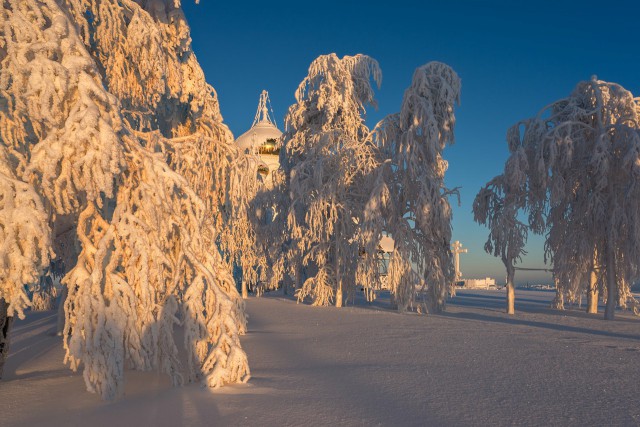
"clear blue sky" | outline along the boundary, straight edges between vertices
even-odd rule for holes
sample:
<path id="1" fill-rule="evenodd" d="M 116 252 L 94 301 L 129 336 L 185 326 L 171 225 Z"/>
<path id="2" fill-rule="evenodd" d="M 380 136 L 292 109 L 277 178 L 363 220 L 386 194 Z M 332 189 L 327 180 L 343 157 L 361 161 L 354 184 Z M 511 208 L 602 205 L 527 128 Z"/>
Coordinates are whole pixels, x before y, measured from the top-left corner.
<path id="1" fill-rule="evenodd" d="M 182 1 L 192 32 L 193 46 L 209 82 L 218 91 L 223 117 L 236 137 L 247 130 L 252 123 L 261 89 L 268 89 L 279 128 L 289 105 L 293 104 L 295 88 L 306 75 L 309 64 L 319 55 L 334 52 L 340 56 L 361 53 L 374 57 L 383 69 L 383 83 L 377 94 L 379 109 L 368 111 L 367 123 L 372 126 L 384 116 L 399 110 L 403 94 L 416 67 L 433 60 L 444 62 L 453 67 L 462 79 L 462 101 L 457 111 L 456 144 L 444 151 L 449 164 L 446 181 L 449 187 L 461 186 L 461 206 L 454 200 L 453 237 L 469 248 L 469 253 L 461 256 L 461 269 L 466 277 L 492 276 L 503 283 L 505 274 L 501 262 L 484 253 L 483 246 L 488 233 L 486 229 L 474 223 L 471 208 L 473 198 L 482 185 L 501 172 L 508 154 L 505 138 L 506 130 L 517 121 L 533 116 L 546 105 L 569 94 L 578 81 L 589 79 L 594 74 L 601 79 L 618 83 L 640 97 L 640 39 L 637 31 L 640 8 L 636 1 L 582 2 L 551 1 L 521 2 L 472 1 L 466 2 L 442 1 L 295 1 L 244 2 L 204 0 L 198 5 L 189 0 Z M 542 238 L 530 236 L 524 267 L 542 267 Z M 548 274 L 518 272 L 516 282 L 548 281 Z"/>

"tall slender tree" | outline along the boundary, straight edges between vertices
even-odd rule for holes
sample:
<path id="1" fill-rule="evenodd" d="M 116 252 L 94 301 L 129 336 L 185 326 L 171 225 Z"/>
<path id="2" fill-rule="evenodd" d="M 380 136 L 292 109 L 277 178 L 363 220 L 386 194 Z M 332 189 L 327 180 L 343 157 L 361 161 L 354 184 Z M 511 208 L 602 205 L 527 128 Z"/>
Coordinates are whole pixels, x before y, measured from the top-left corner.
<path id="1" fill-rule="evenodd" d="M 338 57 L 334 54 L 320 56 L 311 64 L 308 76 L 301 82 L 296 93 L 296 103 L 290 107 L 285 119 L 286 130 L 284 136 L 281 162 L 285 178 L 286 191 L 290 196 L 289 206 L 282 218 L 287 224 L 289 243 L 286 260 L 289 268 L 301 283 L 297 291 L 299 301 L 311 296 L 314 305 L 326 305 L 335 300 L 335 306 L 342 306 L 345 295 L 355 285 L 355 273 L 359 249 L 356 235 L 367 194 L 362 183 L 375 166 L 374 156 L 369 131 L 364 122 L 365 106 L 375 104 L 371 78 L 379 85 L 381 81 L 381 72 L 377 62 L 366 55 Z M 300 281 L 304 269 L 310 277 Z"/>
<path id="2" fill-rule="evenodd" d="M 519 210 L 524 209 L 522 193 L 516 190 L 524 184 L 522 175 L 518 174 L 522 166 L 513 164 L 527 160 L 521 156 L 515 156 L 504 175 L 500 175 L 491 180 L 476 196 L 473 205 L 474 217 L 475 221 L 488 227 L 490 232 L 484 247 L 485 251 L 501 259 L 506 269 L 507 314 L 515 314 L 515 264 L 525 253 L 524 248 L 528 235 L 527 226 L 518 219 Z"/>
<path id="3" fill-rule="evenodd" d="M 405 92 L 401 111 L 384 119 L 374 130 L 379 165 L 371 196 L 365 210 L 365 220 L 362 232 L 364 253 L 361 272 L 377 271 L 375 255 L 382 233 L 391 234 L 395 244 L 389 265 L 388 282 L 399 308 L 404 309 L 416 303 L 416 293 L 428 294 L 428 301 L 422 300 L 422 308 L 437 312 L 444 308 L 446 294 L 453 282 L 453 268 L 450 250 L 451 230 L 451 208 L 447 197 L 454 193 L 444 186 L 444 177 L 448 164 L 441 155 L 446 145 L 454 143 L 455 105 L 460 99 L 461 81 L 453 69 L 443 63 L 431 62 L 415 70 L 411 85 Z M 374 276 L 362 280 L 373 281 Z"/>

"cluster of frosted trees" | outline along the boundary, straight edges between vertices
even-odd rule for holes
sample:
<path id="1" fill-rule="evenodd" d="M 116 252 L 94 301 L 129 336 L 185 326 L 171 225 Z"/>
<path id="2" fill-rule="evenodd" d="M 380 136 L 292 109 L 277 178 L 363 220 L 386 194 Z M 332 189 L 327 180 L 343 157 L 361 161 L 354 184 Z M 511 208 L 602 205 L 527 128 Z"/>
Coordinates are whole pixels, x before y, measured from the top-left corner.
<path id="1" fill-rule="evenodd" d="M 364 124 L 365 107 L 375 104 L 371 78 L 379 85 L 382 77 L 377 61 L 362 55 L 340 58 L 329 54 L 314 61 L 287 115 L 287 130 L 274 192 L 265 192 L 256 180 L 256 161 L 234 149 L 232 134 L 222 122 L 215 91 L 208 85 L 191 49 L 188 25 L 177 2 L 114 0 L 87 2 L 79 0 L 27 0 L 5 4 L 0 14 L 0 249 L 0 375 L 9 346 L 9 333 L 14 316 L 24 317 L 26 308 L 50 309 L 54 290 L 61 293 L 59 331 L 66 351 L 65 360 L 73 370 L 82 369 L 87 388 L 109 400 L 122 393 L 124 369 L 159 370 L 170 376 L 175 385 L 198 380 L 212 387 L 248 380 L 250 370 L 238 337 L 247 330 L 244 306 L 231 273 L 234 265 L 243 265 L 244 280 L 272 288 L 293 283 L 300 301 L 308 297 L 317 305 L 342 304 L 358 285 L 379 288 L 377 249 L 382 234 L 394 235 L 396 245 L 388 276 L 399 309 L 440 310 L 453 275 L 449 250 L 451 210 L 443 180 L 447 165 L 441 156 L 444 146 L 453 142 L 453 106 L 459 99 L 460 79 L 446 64 L 432 63 L 418 69 L 399 113 L 386 118 L 371 132 Z M 52 277 L 61 278 L 61 288 L 52 285 Z M 177 343 L 175 331 L 185 338 Z"/>
<path id="2" fill-rule="evenodd" d="M 613 319 L 616 306 L 633 309 L 638 315 L 640 306 L 630 293 L 630 286 L 640 278 L 640 210 L 637 203 L 640 198 L 640 101 L 620 85 L 594 79 L 580 82 L 569 96 L 546 107 L 533 118 L 519 122 L 506 133 L 510 154 L 502 174 L 492 179 L 476 196 L 473 208 L 476 221 L 491 229 L 485 250 L 502 258 L 508 277 L 508 313 L 514 313 L 514 297 L 513 284 L 516 262 L 522 254 L 528 231 L 546 235 L 545 257 L 553 263 L 553 272 L 558 291 L 556 301 L 557 308 L 562 308 L 565 300 L 574 301 L 587 294 L 587 312 L 596 313 L 599 297 L 606 301 L 605 319 Z"/>
<path id="3" fill-rule="evenodd" d="M 248 380 L 249 368 L 238 338 L 246 329 L 245 309 L 228 267 L 217 248 L 233 238 L 231 218 L 242 214 L 227 208 L 243 184 L 229 130 L 222 123 L 215 91 L 208 85 L 192 51 L 188 27 L 178 2 L 118 0 L 87 2 L 79 0 L 26 0 L 6 3 L 0 13 L 0 332 L 0 372 L 8 346 L 8 331 L 14 316 L 22 317 L 30 302 L 24 285 L 36 283 L 53 258 L 63 259 L 67 270 L 62 281 L 65 288 L 63 339 L 67 362 L 73 370 L 82 366 L 87 388 L 109 400 L 121 392 L 125 367 L 160 370 L 170 375 L 175 384 L 198 380 L 212 387 Z M 186 350 L 186 367 L 179 361 L 179 347 Z M 176 329 L 181 329 L 182 343 L 176 342 Z"/>
<path id="4" fill-rule="evenodd" d="M 299 301 L 309 299 L 313 305 L 343 305 L 359 286 L 378 290 L 381 285 L 378 262 L 379 241 L 383 235 L 391 235 L 395 243 L 388 270 L 388 286 L 399 310 L 438 311 L 442 309 L 453 278 L 450 250 L 451 224 L 450 191 L 444 187 L 444 174 L 448 166 L 441 153 L 447 144 L 453 143 L 454 105 L 459 102 L 460 80 L 452 68 L 440 63 L 430 63 L 416 70 L 411 86 L 406 90 L 401 111 L 385 118 L 371 131 L 365 124 L 365 108 L 376 105 L 372 83 L 381 84 L 381 71 L 376 61 L 364 55 L 338 57 L 332 54 L 319 57 L 311 64 L 308 75 L 298 87 L 295 104 L 290 107 L 285 119 L 286 128 L 281 155 L 281 168 L 275 175 L 275 190 L 257 199 L 276 207 L 275 221 L 261 227 L 270 231 L 262 236 L 272 257 L 269 274 L 265 282 L 270 287 L 293 283 Z"/>
<path id="5" fill-rule="evenodd" d="M 87 388 L 109 400 L 122 392 L 124 369 L 161 370 L 176 384 L 198 381 L 214 387 L 248 380 L 249 367 L 238 337 L 247 330 L 243 303 L 231 273 L 233 265 L 243 265 L 244 280 L 267 288 L 294 287 L 299 301 L 308 299 L 315 305 L 343 305 L 360 286 L 379 290 L 378 254 L 381 237 L 392 236 L 395 245 L 388 267 L 387 284 L 398 310 L 441 311 L 452 283 L 450 190 L 443 185 L 447 164 L 441 154 L 454 140 L 454 107 L 460 97 L 460 79 L 450 67 L 434 61 L 417 69 L 398 113 L 386 117 L 371 130 L 365 125 L 366 108 L 376 105 L 372 83 L 381 84 L 381 71 L 376 60 L 366 56 L 321 56 L 312 63 L 287 114 L 280 169 L 276 171 L 273 190 L 265 191 L 256 180 L 256 161 L 234 150 L 232 134 L 223 123 L 214 89 L 208 85 L 191 49 L 189 31 L 178 2 L 147 0 L 26 0 L 5 3 L 0 16 L 0 376 L 7 352 L 9 332 L 14 316 L 23 317 L 28 306 L 49 308 L 51 284 L 42 274 L 62 276 L 62 334 L 67 362 L 73 370 L 82 367 Z M 513 307 L 514 263 L 523 252 L 528 230 L 547 234 L 547 255 L 553 260 L 560 304 L 586 291 L 592 311 L 600 295 L 607 301 L 606 318 L 612 318 L 616 304 L 639 309 L 628 288 L 639 276 L 640 211 L 633 203 L 640 194 L 639 102 L 620 86 L 595 80 L 579 84 L 570 97 L 552 104 L 534 118 L 517 124 L 507 135 L 511 155 L 503 172 L 480 191 L 474 203 L 475 219 L 491 228 L 486 250 L 502 258 L 508 271 L 510 311 Z M 32 302 L 24 285 L 36 285 Z M 175 342 L 177 329 L 184 342 Z"/>

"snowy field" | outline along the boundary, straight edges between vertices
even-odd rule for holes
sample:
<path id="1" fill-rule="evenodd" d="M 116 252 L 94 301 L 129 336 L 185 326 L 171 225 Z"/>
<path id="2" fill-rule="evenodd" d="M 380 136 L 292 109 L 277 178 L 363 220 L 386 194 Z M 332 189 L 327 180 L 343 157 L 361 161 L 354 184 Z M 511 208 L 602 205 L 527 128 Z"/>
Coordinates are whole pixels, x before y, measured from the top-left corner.
<path id="1" fill-rule="evenodd" d="M 249 384 L 229 387 L 212 392 L 197 385 L 171 389 L 168 379 L 153 373 L 126 372 L 125 396 L 109 404 L 86 392 L 81 373 L 74 374 L 64 366 L 60 338 L 56 336 L 54 312 L 30 313 L 25 321 L 17 322 L 13 331 L 11 352 L 0 387 L 0 413 L 3 426 L 33 425 L 122 426 L 235 425 L 273 426 L 358 425 L 640 425 L 640 406 L 637 401 L 640 384 L 640 320 L 621 312 L 615 321 L 607 322 L 572 308 L 562 312 L 547 309 L 554 292 L 516 291 L 516 317 L 503 315 L 504 291 L 466 291 L 450 301 L 445 315 L 422 316 L 388 311 L 383 298 L 369 307 L 364 303 L 341 309 L 304 306 L 275 295 L 248 299 L 249 333 L 241 338 L 253 372 Z"/>

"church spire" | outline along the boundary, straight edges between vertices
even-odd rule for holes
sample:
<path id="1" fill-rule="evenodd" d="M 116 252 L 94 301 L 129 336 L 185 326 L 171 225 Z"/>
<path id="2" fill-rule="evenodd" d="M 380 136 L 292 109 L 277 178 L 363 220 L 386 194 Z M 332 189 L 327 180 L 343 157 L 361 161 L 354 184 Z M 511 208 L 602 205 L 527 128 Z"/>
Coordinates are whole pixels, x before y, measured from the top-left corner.
<path id="1" fill-rule="evenodd" d="M 261 94 L 257 111 L 253 122 L 252 127 L 258 123 L 263 122 L 269 123 L 275 126 L 275 122 L 272 117 L 273 113 L 268 93 L 266 90 L 263 90 Z M 271 113 L 268 113 L 270 109 Z"/>

